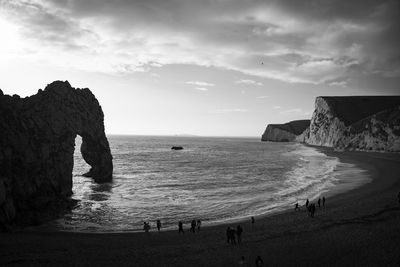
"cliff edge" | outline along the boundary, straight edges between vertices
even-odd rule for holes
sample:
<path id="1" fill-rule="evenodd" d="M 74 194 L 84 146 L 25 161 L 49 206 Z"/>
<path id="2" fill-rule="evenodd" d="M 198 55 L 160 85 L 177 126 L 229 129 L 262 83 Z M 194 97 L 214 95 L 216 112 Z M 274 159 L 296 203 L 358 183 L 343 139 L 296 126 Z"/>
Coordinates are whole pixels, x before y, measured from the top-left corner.
<path id="1" fill-rule="evenodd" d="M 0 229 L 13 224 L 29 225 L 41 222 L 47 217 L 54 217 L 56 213 L 62 209 L 72 193 L 72 172 L 74 160 L 75 139 L 78 134 L 82 137 L 81 153 L 84 159 L 91 167 L 90 171 L 85 175 L 92 177 L 97 183 L 112 181 L 113 164 L 109 144 L 104 131 L 104 116 L 100 105 L 95 97 L 89 89 L 74 89 L 68 82 L 57 81 L 50 84 L 43 90 L 39 90 L 37 94 L 26 98 L 21 98 L 17 95 L 10 96 L 6 95 L 0 90 Z"/>
<path id="2" fill-rule="evenodd" d="M 350 149 L 380 151 L 400 151 L 400 96 L 352 96 L 350 97 L 317 97 L 315 103 L 315 110 L 312 116 L 310 126 L 304 134 L 304 142 L 311 145 L 323 146 L 344 149 Z"/>
<path id="3" fill-rule="evenodd" d="M 262 136 L 261 141 L 267 141 L 284 142 L 295 141 L 297 137 L 305 131 L 310 125 L 310 120 L 297 120 L 293 121 L 283 124 L 269 124 L 264 132 Z"/>

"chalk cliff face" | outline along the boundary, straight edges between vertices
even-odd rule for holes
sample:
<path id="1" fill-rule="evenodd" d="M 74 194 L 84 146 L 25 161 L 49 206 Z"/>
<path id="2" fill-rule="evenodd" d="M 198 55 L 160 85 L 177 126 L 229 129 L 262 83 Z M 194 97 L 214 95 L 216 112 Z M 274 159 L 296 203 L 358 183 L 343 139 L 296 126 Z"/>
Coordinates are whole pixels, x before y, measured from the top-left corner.
<path id="1" fill-rule="evenodd" d="M 359 96 L 355 97 L 317 97 L 315 104 L 315 110 L 312 116 L 310 127 L 303 134 L 305 143 L 313 145 L 332 147 L 347 149 L 391 151 L 400 151 L 400 96 Z"/>
<path id="2" fill-rule="evenodd" d="M 40 221 L 44 211 L 59 209 L 72 193 L 72 181 L 73 157 L 76 134 L 80 135 L 82 139 L 81 153 L 84 159 L 91 167 L 87 176 L 91 176 L 97 183 L 112 181 L 113 164 L 109 144 L 104 132 L 103 113 L 98 101 L 89 89 L 73 89 L 68 82 L 57 81 L 48 85 L 45 89 L 30 97 L 22 98 L 16 95 L 12 96 L 4 95 L 0 89 L 0 228 L 13 223 L 24 224 L 31 224 Z"/>
<path id="3" fill-rule="evenodd" d="M 266 129 L 263 135 L 261 140 L 264 141 L 287 142 L 291 141 L 295 141 L 298 136 L 303 133 L 305 129 L 309 127 L 310 123 L 310 120 L 299 120 L 295 121 L 292 121 L 288 123 L 284 124 L 269 124 Z"/>

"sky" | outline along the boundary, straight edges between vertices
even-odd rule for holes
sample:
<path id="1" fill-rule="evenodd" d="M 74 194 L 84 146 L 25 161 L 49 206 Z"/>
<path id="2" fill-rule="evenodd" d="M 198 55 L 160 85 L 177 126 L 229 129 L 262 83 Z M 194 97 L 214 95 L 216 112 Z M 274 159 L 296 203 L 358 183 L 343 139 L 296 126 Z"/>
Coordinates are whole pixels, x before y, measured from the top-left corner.
<path id="1" fill-rule="evenodd" d="M 0 88 L 6 94 L 17 94 L 23 97 L 31 95 L 55 80 L 68 80 L 73 87 L 90 88 L 100 102 L 105 115 L 105 129 L 108 134 L 166 135 L 187 134 L 210 136 L 261 136 L 268 123 L 283 123 L 293 120 L 311 118 L 316 96 L 355 95 L 400 95 L 400 0 L 354 0 L 166 0 L 0 0 Z"/>

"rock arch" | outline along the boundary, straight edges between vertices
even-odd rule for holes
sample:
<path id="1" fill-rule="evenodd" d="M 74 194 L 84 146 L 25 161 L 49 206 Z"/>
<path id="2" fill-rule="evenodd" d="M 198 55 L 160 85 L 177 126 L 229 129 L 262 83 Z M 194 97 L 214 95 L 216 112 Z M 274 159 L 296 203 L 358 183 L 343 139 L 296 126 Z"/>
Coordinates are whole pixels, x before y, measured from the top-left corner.
<path id="1" fill-rule="evenodd" d="M 111 181 L 113 168 L 112 159 L 109 144 L 104 131 L 104 116 L 100 105 L 95 97 L 89 89 L 78 89 L 72 88 L 68 81 L 55 81 L 33 96 L 22 98 L 16 95 L 10 96 L 4 95 L 0 89 L 0 225 L 4 226 L 13 223 L 30 224 L 35 221 L 44 219 L 43 214 L 47 216 L 55 216 L 46 211 L 58 212 L 72 193 L 72 182 L 73 156 L 76 136 L 79 134 L 82 138 L 81 152 L 84 159 L 91 167 L 90 171 L 85 175 L 92 177 L 98 183 Z"/>

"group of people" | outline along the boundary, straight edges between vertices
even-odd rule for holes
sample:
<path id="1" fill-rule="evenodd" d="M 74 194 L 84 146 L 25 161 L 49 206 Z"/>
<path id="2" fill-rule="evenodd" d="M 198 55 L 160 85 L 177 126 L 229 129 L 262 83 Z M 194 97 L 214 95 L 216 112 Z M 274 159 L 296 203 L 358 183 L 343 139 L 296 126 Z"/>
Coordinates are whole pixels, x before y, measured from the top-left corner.
<path id="1" fill-rule="evenodd" d="M 242 229 L 241 225 L 238 225 L 235 231 L 235 228 L 228 227 L 226 232 L 227 238 L 227 243 L 230 244 L 236 244 L 236 236 L 237 238 L 237 243 L 240 244 L 242 243 L 242 239 L 243 227 Z"/>
<path id="2" fill-rule="evenodd" d="M 191 224 L 190 232 L 195 233 L 196 231 L 199 232 L 201 227 L 201 220 L 198 219 L 197 221 L 192 219 Z M 149 222 L 143 222 L 143 229 L 146 233 L 149 232 L 149 231 L 151 227 Z M 183 224 L 182 220 L 181 222 L 180 220 L 178 223 L 178 232 L 180 233 L 184 233 Z M 156 226 L 159 233 L 162 225 L 160 220 L 156 220 Z"/>
<path id="3" fill-rule="evenodd" d="M 148 222 L 143 222 L 143 229 L 147 234 L 151 228 L 150 225 L 150 223 Z M 161 229 L 161 221 L 159 220 L 156 221 L 156 226 L 158 230 L 159 233 Z"/>
<path id="4" fill-rule="evenodd" d="M 259 256 L 258 255 L 255 261 L 255 266 L 258 267 L 263 267 L 264 265 L 264 263 L 261 257 Z M 248 266 L 248 264 L 245 257 L 243 256 L 241 256 L 241 258 L 239 262 L 239 266 Z"/>
<path id="5" fill-rule="evenodd" d="M 308 214 L 310 217 L 314 218 L 314 214 L 315 214 L 316 207 L 315 203 L 311 203 L 313 204 L 309 204 L 307 208 Z"/>
<path id="6" fill-rule="evenodd" d="M 201 224 L 201 220 L 197 220 L 197 223 L 196 220 L 192 220 L 191 223 L 191 225 L 190 232 L 194 233 L 196 232 L 196 228 L 197 228 L 197 232 L 201 231 L 200 230 Z"/>
<path id="7" fill-rule="evenodd" d="M 197 221 L 192 219 L 191 224 L 190 232 L 195 233 L 197 228 L 197 232 L 200 232 L 201 224 L 201 220 L 198 219 Z M 183 223 L 184 222 L 180 221 L 178 223 L 178 233 L 180 233 L 184 234 Z"/>
<path id="8" fill-rule="evenodd" d="M 307 211 L 309 216 L 313 218 L 316 210 L 316 204 L 314 203 L 310 203 L 309 199 L 307 199 L 305 205 Z M 322 207 L 325 208 L 326 199 L 324 195 L 322 198 Z M 318 199 L 317 203 L 319 208 L 321 208 L 321 198 L 318 198 Z M 300 210 L 299 205 L 297 202 L 295 205 L 295 211 Z"/>
<path id="9" fill-rule="evenodd" d="M 144 222 L 144 224 L 143 228 L 146 233 L 148 233 L 150 229 L 150 223 L 148 222 Z"/>

